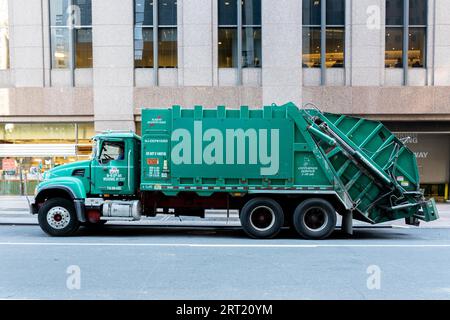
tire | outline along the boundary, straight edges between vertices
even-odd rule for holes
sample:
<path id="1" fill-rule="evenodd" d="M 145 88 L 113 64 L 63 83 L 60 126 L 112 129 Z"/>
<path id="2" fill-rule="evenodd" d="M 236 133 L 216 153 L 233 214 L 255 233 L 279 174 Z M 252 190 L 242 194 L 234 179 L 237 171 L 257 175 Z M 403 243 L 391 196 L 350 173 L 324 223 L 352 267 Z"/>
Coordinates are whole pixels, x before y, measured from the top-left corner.
<path id="1" fill-rule="evenodd" d="M 240 220 L 244 231 L 252 238 L 266 239 L 275 237 L 280 231 L 284 223 L 284 214 L 282 208 L 275 200 L 268 198 L 254 198 L 245 204 L 240 213 Z"/>
<path id="2" fill-rule="evenodd" d="M 329 237 L 334 230 L 336 225 L 336 215 L 334 207 L 326 200 L 318 198 L 312 198 L 304 201 L 298 205 L 294 212 L 293 219 L 294 226 L 298 234 L 305 239 L 317 240 Z"/>
<path id="3" fill-rule="evenodd" d="M 43 206 L 39 209 L 38 216 L 38 221 L 41 228 L 44 232 L 52 236 L 69 236 L 74 234 L 79 228 L 80 224 L 77 218 L 74 205 L 72 201 L 62 198 L 53 198 L 46 201 Z"/>

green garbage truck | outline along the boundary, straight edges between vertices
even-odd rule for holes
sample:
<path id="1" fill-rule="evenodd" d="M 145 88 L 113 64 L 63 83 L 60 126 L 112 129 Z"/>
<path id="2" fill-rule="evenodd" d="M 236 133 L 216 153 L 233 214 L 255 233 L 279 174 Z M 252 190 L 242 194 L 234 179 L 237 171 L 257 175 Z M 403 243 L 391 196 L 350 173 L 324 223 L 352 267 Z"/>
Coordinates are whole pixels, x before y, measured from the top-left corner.
<path id="1" fill-rule="evenodd" d="M 352 233 L 353 219 L 375 224 L 403 218 L 408 224 L 417 225 L 419 220 L 430 221 L 439 218 L 434 199 L 426 200 L 419 186 L 419 173 L 414 153 L 380 122 L 345 115 L 325 113 L 315 108 L 299 108 L 292 103 L 281 106 L 266 106 L 260 109 L 253 109 L 243 106 L 238 109 L 227 109 L 223 105 L 210 110 L 199 106 L 187 109 L 176 106 L 165 109 L 142 109 L 142 138 L 131 132 L 104 132 L 93 137 L 93 153 L 91 159 L 60 166 L 48 171 L 36 189 L 30 211 L 37 215 L 41 229 L 52 236 L 67 236 L 75 233 L 80 226 L 99 226 L 108 221 L 135 221 L 161 213 L 204 217 L 205 209 L 238 210 L 243 230 L 253 238 L 273 238 L 284 227 L 294 228 L 301 237 L 308 239 L 324 239 L 332 233 L 337 223 L 337 214 L 342 216 L 342 231 Z"/>

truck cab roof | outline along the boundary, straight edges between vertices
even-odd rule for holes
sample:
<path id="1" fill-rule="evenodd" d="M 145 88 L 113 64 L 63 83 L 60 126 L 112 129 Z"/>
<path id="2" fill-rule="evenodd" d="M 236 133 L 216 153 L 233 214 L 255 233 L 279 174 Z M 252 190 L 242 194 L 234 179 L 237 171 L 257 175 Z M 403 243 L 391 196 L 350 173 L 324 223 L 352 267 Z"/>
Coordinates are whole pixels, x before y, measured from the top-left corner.
<path id="1" fill-rule="evenodd" d="M 134 132 L 130 131 L 105 131 L 94 136 L 94 139 L 98 139 L 119 138 L 133 138 L 139 140 L 141 140 L 141 137 L 135 134 Z"/>

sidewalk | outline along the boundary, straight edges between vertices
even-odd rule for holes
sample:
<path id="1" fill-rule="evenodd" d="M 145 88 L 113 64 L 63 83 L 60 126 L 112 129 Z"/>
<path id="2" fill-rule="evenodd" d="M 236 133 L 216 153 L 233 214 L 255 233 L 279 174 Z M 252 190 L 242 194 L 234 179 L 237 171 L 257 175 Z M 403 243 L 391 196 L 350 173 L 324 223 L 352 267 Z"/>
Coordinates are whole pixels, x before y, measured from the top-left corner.
<path id="1" fill-rule="evenodd" d="M 141 221 L 131 222 L 108 222 L 109 225 L 133 225 L 166 226 L 193 226 L 216 227 L 239 227 L 240 223 L 237 211 L 231 211 L 228 220 L 226 210 L 207 210 L 204 218 L 186 216 L 176 217 L 172 215 L 158 215 L 155 217 L 144 217 Z M 37 224 L 37 216 L 29 214 L 28 203 L 26 197 L 22 196 L 0 196 L 0 224 L 12 224 L 16 225 L 25 224 Z M 437 205 L 439 213 L 440 219 L 429 223 L 421 222 L 420 228 L 450 228 L 450 203 L 441 203 Z M 404 223 L 404 220 L 399 220 L 376 225 L 378 226 L 387 227 L 391 226 L 396 227 L 411 227 Z M 359 227 L 369 227 L 373 225 L 357 221 L 354 221 L 354 226 Z M 340 218 L 338 215 L 338 227 L 341 223 Z M 29 197 L 31 202 L 32 197 Z"/>

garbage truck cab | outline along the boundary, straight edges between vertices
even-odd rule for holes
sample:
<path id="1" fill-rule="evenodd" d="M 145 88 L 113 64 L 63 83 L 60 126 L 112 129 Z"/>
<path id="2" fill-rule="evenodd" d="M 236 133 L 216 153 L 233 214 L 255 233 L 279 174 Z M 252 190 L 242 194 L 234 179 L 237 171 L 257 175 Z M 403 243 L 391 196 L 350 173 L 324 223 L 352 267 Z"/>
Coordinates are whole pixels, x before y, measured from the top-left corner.
<path id="1" fill-rule="evenodd" d="M 98 204 L 103 203 L 103 199 L 115 199 L 136 200 L 138 196 L 140 169 L 140 149 L 141 141 L 140 137 L 131 132 L 108 131 L 97 135 L 92 139 L 93 147 L 91 159 L 86 161 L 80 161 L 59 166 L 45 173 L 42 182 L 36 187 L 34 203 L 30 206 L 33 213 L 37 213 L 40 209 L 49 211 L 46 219 L 41 223 L 49 226 L 54 235 L 66 234 L 68 232 L 65 228 L 71 226 L 75 229 L 81 224 L 86 225 L 96 225 L 105 223 L 100 220 L 101 212 L 97 210 L 89 210 L 89 199 L 95 199 L 94 202 Z M 74 220 L 72 214 L 75 213 L 76 218 Z"/>
<path id="2" fill-rule="evenodd" d="M 90 164 L 90 168 L 91 182 L 88 194 L 102 196 L 106 194 L 113 196 L 121 195 L 122 196 L 132 196 L 137 194 L 139 183 L 140 159 L 140 138 L 133 133 L 127 133 L 109 132 L 98 135 L 93 139 L 94 143 L 93 154 Z"/>
<path id="3" fill-rule="evenodd" d="M 81 226 L 99 226 L 108 221 L 135 221 L 161 213 L 204 217 L 206 209 L 238 210 L 243 229 L 250 236 L 256 238 L 273 238 L 284 227 L 293 227 L 302 238 L 321 239 L 328 237 L 336 227 L 336 214 L 342 215 L 342 230 L 351 234 L 353 219 L 375 224 L 404 218 L 406 223 L 416 225 L 421 221 L 434 221 L 439 216 L 433 199 L 425 199 L 420 186 L 419 171 L 414 153 L 380 122 L 351 116 L 327 113 L 314 109 L 300 109 L 291 103 L 281 106 L 268 106 L 258 109 L 250 109 L 244 106 L 239 109 L 230 109 L 220 106 L 215 109 L 204 109 L 200 106 L 186 110 L 178 106 L 165 109 L 142 109 L 142 138 L 131 132 L 104 132 L 93 137 L 93 153 L 90 161 L 81 161 L 55 168 L 46 173 L 43 182 L 38 185 L 31 208 L 43 230 L 54 237 L 72 235 Z"/>

